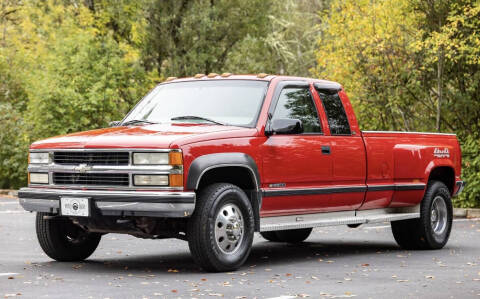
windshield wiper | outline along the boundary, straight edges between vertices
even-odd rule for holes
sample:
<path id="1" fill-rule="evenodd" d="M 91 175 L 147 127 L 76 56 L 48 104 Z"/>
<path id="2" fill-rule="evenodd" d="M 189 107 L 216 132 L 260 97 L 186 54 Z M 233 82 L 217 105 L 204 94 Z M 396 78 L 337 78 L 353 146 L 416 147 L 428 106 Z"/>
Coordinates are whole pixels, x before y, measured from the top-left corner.
<path id="1" fill-rule="evenodd" d="M 121 124 L 123 126 L 133 125 L 138 124 L 156 124 L 156 122 L 148 121 L 149 120 L 145 120 L 133 119 L 135 120 L 130 120 Z"/>
<path id="2" fill-rule="evenodd" d="M 178 116 L 176 117 L 171 118 L 171 120 L 189 120 L 187 119 L 199 120 L 208 121 L 208 122 L 220 125 L 227 125 L 225 124 L 208 118 L 197 116 Z"/>

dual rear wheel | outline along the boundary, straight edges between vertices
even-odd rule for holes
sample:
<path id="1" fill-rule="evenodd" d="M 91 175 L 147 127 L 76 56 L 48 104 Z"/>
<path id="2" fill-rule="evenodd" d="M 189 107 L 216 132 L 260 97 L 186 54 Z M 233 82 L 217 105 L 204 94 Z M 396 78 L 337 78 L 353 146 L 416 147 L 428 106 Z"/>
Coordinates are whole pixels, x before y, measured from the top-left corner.
<path id="1" fill-rule="evenodd" d="M 452 226 L 453 212 L 450 191 L 444 183 L 437 181 L 431 181 L 428 185 L 423 199 L 420 206 L 420 218 L 391 222 L 392 233 L 398 245 L 405 249 L 439 249 L 444 247 L 449 238 Z"/>

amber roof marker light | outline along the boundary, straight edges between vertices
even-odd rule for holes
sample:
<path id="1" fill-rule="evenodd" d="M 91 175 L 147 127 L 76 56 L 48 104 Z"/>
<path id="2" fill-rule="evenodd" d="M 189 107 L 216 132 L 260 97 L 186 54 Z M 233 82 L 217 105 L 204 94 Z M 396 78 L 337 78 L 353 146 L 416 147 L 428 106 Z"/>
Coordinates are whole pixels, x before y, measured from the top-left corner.
<path id="1" fill-rule="evenodd" d="M 232 73 L 223 73 L 222 72 L 221 77 L 228 77 L 232 75 Z"/>
<path id="2" fill-rule="evenodd" d="M 209 78 L 213 78 L 219 75 L 216 73 L 209 73 L 207 77 Z"/>
<path id="3" fill-rule="evenodd" d="M 194 77 L 194 78 L 199 79 L 205 76 L 205 74 L 196 74 Z"/>
<path id="4" fill-rule="evenodd" d="M 177 79 L 177 77 L 169 77 L 164 81 L 167 82 Z"/>
<path id="5" fill-rule="evenodd" d="M 256 75 L 258 76 L 256 77 L 260 78 L 264 78 L 270 75 L 265 73 L 260 73 Z"/>

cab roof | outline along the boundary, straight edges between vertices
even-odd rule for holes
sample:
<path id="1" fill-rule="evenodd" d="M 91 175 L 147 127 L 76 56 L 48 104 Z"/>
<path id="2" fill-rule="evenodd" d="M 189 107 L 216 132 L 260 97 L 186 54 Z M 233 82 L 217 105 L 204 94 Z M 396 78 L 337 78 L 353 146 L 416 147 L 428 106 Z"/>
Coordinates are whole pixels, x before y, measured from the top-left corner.
<path id="1" fill-rule="evenodd" d="M 252 80 L 271 81 L 277 79 L 280 81 L 305 81 L 313 83 L 320 88 L 326 87 L 330 88 L 341 89 L 341 85 L 337 82 L 319 79 L 303 77 L 292 76 L 276 75 L 267 74 L 263 73 L 257 74 L 237 74 L 225 73 L 221 74 L 211 73 L 207 75 L 205 74 L 197 74 L 191 77 L 178 78 L 174 77 L 168 77 L 163 83 L 192 81 L 215 80 L 240 80 Z"/>

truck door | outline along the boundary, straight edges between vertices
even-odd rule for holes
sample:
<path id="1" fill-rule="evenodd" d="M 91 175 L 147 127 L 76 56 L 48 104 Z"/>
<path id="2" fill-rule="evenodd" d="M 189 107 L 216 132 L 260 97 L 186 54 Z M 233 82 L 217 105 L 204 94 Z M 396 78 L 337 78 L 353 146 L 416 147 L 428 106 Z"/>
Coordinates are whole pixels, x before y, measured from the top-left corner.
<path id="1" fill-rule="evenodd" d="M 274 135 L 269 136 L 261 147 L 263 163 L 262 185 L 264 193 L 261 216 L 271 216 L 312 213 L 325 210 L 329 205 L 331 194 L 329 187 L 332 179 L 332 156 L 330 151 L 331 145 L 329 139 L 325 138 L 316 104 L 313 98 L 312 90 L 307 82 L 297 81 L 285 81 L 278 84 L 274 93 L 269 111 L 272 120 L 284 118 L 299 119 L 303 122 L 304 131 L 300 134 Z"/>
<path id="2" fill-rule="evenodd" d="M 338 188 L 339 192 L 332 193 L 331 203 L 341 209 L 348 207 L 350 209 L 357 209 L 362 203 L 364 199 L 366 190 L 366 155 L 364 142 L 359 131 L 352 129 L 344 106 L 345 102 L 349 103 L 346 97 L 342 100 L 339 93 L 343 93 L 343 91 L 328 89 L 321 89 L 316 86 L 316 90 L 325 113 L 328 123 L 328 127 L 325 134 L 331 147 L 331 152 L 333 167 L 332 186 Z M 352 109 L 349 113 L 354 113 Z"/>

